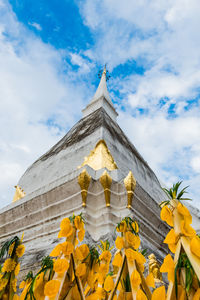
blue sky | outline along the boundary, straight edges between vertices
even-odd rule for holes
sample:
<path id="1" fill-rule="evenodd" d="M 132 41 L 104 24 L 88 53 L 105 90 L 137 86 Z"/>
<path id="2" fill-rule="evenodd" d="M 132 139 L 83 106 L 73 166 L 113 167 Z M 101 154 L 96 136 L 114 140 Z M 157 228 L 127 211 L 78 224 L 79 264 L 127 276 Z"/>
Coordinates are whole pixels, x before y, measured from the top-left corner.
<path id="1" fill-rule="evenodd" d="M 118 122 L 127 135 L 155 172 L 162 183 L 168 186 L 179 180 L 183 180 L 186 185 L 190 185 L 189 191 L 195 205 L 200 207 L 200 106 L 200 37 L 199 33 L 200 23 L 200 4 L 198 0 L 141 1 L 99 0 L 74 1 L 70 0 L 55 1 L 49 0 L 36 1 L 30 0 L 0 0 L 0 101 L 1 105 L 0 116 L 0 187 L 1 193 L 0 208 L 12 201 L 15 185 L 28 166 L 61 138 L 81 117 L 81 112 L 93 95 L 98 84 L 98 72 L 106 62 L 111 76 L 108 85 L 111 97 L 119 113 Z"/>
<path id="2" fill-rule="evenodd" d="M 34 31 L 36 35 L 40 36 L 42 40 L 46 43 L 50 43 L 57 49 L 66 49 L 66 48 L 70 51 L 80 51 L 85 50 L 91 46 L 93 42 L 92 36 L 88 27 L 84 25 L 83 20 L 80 14 L 79 10 L 78 3 L 69 0 L 65 1 L 60 1 L 58 6 L 58 1 L 24 1 L 17 1 L 15 0 L 10 2 L 12 6 L 13 10 L 17 16 L 18 20 L 30 29 Z"/>

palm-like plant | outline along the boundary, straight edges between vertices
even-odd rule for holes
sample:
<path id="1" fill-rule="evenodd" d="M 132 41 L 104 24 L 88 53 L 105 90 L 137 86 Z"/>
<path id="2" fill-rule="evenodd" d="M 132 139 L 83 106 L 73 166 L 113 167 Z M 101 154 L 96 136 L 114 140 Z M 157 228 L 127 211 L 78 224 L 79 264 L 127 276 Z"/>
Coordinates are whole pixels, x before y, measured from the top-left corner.
<path id="1" fill-rule="evenodd" d="M 184 187 L 183 189 L 179 191 L 179 188 L 182 183 L 182 181 L 180 181 L 178 182 L 174 184 L 173 184 L 172 188 L 168 189 L 166 188 L 162 188 L 165 193 L 169 199 L 168 201 L 164 201 L 159 205 L 162 206 L 169 204 L 170 200 L 174 200 L 175 199 L 179 201 L 184 200 L 193 200 L 189 198 L 185 198 L 181 197 L 186 193 L 189 193 L 186 190 L 189 186 Z"/>

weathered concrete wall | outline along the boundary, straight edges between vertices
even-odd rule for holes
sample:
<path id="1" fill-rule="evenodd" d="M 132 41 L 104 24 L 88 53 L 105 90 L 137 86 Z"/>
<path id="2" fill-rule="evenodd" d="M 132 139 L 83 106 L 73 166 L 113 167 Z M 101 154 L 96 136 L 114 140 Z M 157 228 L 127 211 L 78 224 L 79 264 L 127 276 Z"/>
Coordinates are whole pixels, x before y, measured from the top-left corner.
<path id="1" fill-rule="evenodd" d="M 20 200 L 15 204 L 0 211 L 0 245 L 12 236 L 16 235 L 21 236 L 24 231 L 24 241 L 26 248 L 26 254 L 22 259 L 22 271 L 21 276 L 28 272 L 28 270 L 33 268 L 37 269 L 40 261 L 42 257 L 49 254 L 51 250 L 58 242 L 57 236 L 59 231 L 59 225 L 62 218 L 82 212 L 86 222 L 86 235 L 85 242 L 92 244 L 101 239 L 109 239 L 113 244 L 115 237 L 114 228 L 119 221 L 124 217 L 129 215 L 136 219 L 140 225 L 142 244 L 143 248 L 149 249 L 149 252 L 155 252 L 159 260 L 165 253 L 165 248 L 162 242 L 168 230 L 167 226 L 160 221 L 159 214 L 159 209 L 157 203 L 137 184 L 131 210 L 126 209 L 127 200 L 127 196 L 124 184 L 112 181 L 111 190 L 111 207 L 106 207 L 104 192 L 99 180 L 92 180 L 88 191 L 87 206 L 83 209 L 80 188 L 76 178 L 41 195 L 28 200 L 24 199 Z"/>

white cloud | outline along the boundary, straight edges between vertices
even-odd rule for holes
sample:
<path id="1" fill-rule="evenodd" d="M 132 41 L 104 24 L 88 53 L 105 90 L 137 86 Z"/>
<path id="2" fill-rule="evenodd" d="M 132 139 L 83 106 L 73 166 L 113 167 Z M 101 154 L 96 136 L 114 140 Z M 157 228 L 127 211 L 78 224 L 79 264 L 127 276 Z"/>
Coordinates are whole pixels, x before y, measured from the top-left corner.
<path id="1" fill-rule="evenodd" d="M 39 31 L 43 30 L 42 29 L 41 25 L 35 22 L 28 22 L 29 25 L 35 28 Z"/>
<path id="2" fill-rule="evenodd" d="M 75 53 L 70 53 L 71 62 L 74 66 L 75 65 L 79 67 L 79 75 L 81 74 L 85 74 L 89 73 L 92 67 L 94 67 L 94 63 L 89 62 L 87 59 L 83 58 L 81 54 Z M 77 77 L 77 74 L 76 75 Z"/>
<path id="3" fill-rule="evenodd" d="M 183 178 L 186 185 L 190 183 L 190 191 L 195 200 L 195 204 L 200 206 L 200 190 L 199 186 L 200 176 L 199 157 L 200 149 L 200 117 L 199 102 L 185 110 L 188 105 L 187 101 L 199 96 L 200 78 L 200 42 L 199 33 L 200 21 L 199 17 L 200 11 L 199 0 L 137 1 L 104 0 L 98 1 L 89 0 L 82 2 L 80 9 L 85 23 L 91 29 L 94 40 L 94 46 L 85 51 L 84 56 L 88 56 L 89 60 L 83 58 L 82 53 L 68 53 L 56 50 L 48 44 L 48 46 L 21 25 L 7 3 L 0 0 L 0 102 L 1 106 L 0 115 L 0 162 L 1 178 L 0 182 L 1 200 L 0 207 L 10 202 L 14 193 L 13 187 L 25 169 L 59 139 L 81 114 L 84 98 L 89 91 L 80 81 L 77 86 L 77 76 L 87 75 L 96 62 L 103 64 L 107 62 L 110 71 L 120 64 L 133 60 L 145 68 L 144 74 L 138 75 L 129 74 L 124 78 L 111 78 L 110 85 L 118 89 L 125 98 L 121 101 L 125 108 L 125 112 L 121 111 L 119 117 L 119 123 L 161 180 L 167 185 Z M 63 59 L 67 54 L 72 64 L 80 67 L 75 74 Z M 168 110 L 173 103 L 175 116 L 173 119 L 169 117 Z M 138 108 L 148 109 L 143 116 L 138 112 Z M 48 126 L 47 120 L 54 126 Z M 161 100 L 165 101 L 160 105 Z"/>
<path id="4" fill-rule="evenodd" d="M 191 165 L 194 170 L 196 173 L 200 173 L 200 156 L 196 156 L 192 158 L 191 161 Z"/>
<path id="5" fill-rule="evenodd" d="M 199 184 L 197 184 L 197 179 L 200 180 L 200 162 L 199 153 L 200 141 L 199 137 L 200 129 L 200 119 L 198 115 L 190 116 L 190 113 L 186 113 L 181 117 L 173 119 L 167 119 L 165 113 L 161 112 L 154 115 L 132 117 L 126 113 L 121 112 L 119 122 L 121 126 L 133 142 L 145 159 L 150 165 L 157 175 L 159 179 L 167 185 L 170 186 L 175 182 L 179 180 L 183 180 L 185 185 L 190 185 L 189 191 L 194 200 L 193 203 L 199 207 L 199 195 L 200 191 Z"/>
<path id="6" fill-rule="evenodd" d="M 86 88 L 79 82 L 79 86 L 74 87 L 74 83 L 70 81 L 70 77 L 65 75 L 64 70 L 70 70 L 69 66 L 65 64 L 63 59 L 66 54 L 58 51 L 49 45 L 45 44 L 38 38 L 19 23 L 7 2 L 1 2 L 0 11 L 0 104 L 0 174 L 0 188 L 1 192 L 0 201 L 0 207 L 10 203 L 14 195 L 14 187 L 25 170 L 36 159 L 46 151 L 62 137 L 80 115 L 82 110 L 74 109 L 74 104 L 76 101 L 76 107 L 83 107 L 83 95 L 81 92 Z"/>
<path id="7" fill-rule="evenodd" d="M 200 45 L 199 33 L 198 29 L 200 24 L 199 14 L 200 10 L 199 0 L 171 1 L 164 1 L 154 2 L 146 0 L 134 2 L 126 1 L 95 1 L 89 0 L 81 6 L 81 11 L 85 19 L 85 23 L 91 27 L 96 38 L 96 43 L 89 53 L 93 57 L 99 61 L 107 60 L 111 68 L 130 59 L 136 59 L 139 57 L 143 58 L 147 62 L 147 66 L 154 74 L 155 70 L 163 72 L 163 68 L 170 68 L 178 74 L 184 70 L 187 75 L 188 80 L 194 68 L 198 69 L 200 54 L 197 49 Z"/>
<path id="8" fill-rule="evenodd" d="M 145 70 L 141 75 L 129 74 L 123 79 L 112 79 L 113 87 L 121 91 L 123 98 L 121 102 L 126 110 L 120 112 L 119 122 L 138 149 L 162 181 L 169 185 L 178 180 L 184 179 L 185 185 L 190 184 L 190 191 L 194 199 L 194 204 L 200 207 L 200 190 L 198 182 L 200 178 L 199 170 L 200 130 L 200 103 L 197 99 L 199 98 L 200 79 L 200 39 L 199 35 L 200 21 L 200 4 L 198 0 L 148 1 L 150 0 L 134 1 L 107 0 L 97 1 L 88 0 L 79 7 L 84 18 L 84 22 L 89 26 L 96 39 L 94 46 L 85 53 L 90 57 L 102 63 L 107 62 L 111 70 L 120 64 L 135 60 L 138 64 L 143 66 Z M 196 104 L 189 105 L 188 100 L 196 99 Z M 168 112 L 169 108 L 174 111 L 173 118 Z M 140 108 L 145 109 L 145 113 L 141 115 Z"/>

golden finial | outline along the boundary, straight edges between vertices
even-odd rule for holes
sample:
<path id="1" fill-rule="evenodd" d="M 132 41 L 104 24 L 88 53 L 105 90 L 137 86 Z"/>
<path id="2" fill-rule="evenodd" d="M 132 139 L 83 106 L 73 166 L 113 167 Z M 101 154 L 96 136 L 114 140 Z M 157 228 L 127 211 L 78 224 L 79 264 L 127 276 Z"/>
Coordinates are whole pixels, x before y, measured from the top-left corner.
<path id="1" fill-rule="evenodd" d="M 112 179 L 108 173 L 106 172 L 108 171 L 104 171 L 100 178 L 100 182 L 102 185 L 104 189 L 104 193 L 106 202 L 106 206 L 109 207 L 110 205 L 110 196 L 111 192 L 110 189 L 112 181 Z"/>
<path id="2" fill-rule="evenodd" d="M 149 260 L 149 273 L 152 273 L 155 280 L 155 281 L 159 282 L 163 280 L 162 277 L 162 275 L 160 271 L 160 265 L 156 259 L 155 255 L 153 253 L 148 256 Z"/>
<path id="3" fill-rule="evenodd" d="M 131 171 L 130 171 L 127 176 L 124 180 L 124 184 L 127 191 L 127 208 L 131 208 L 132 202 L 132 200 L 134 192 L 136 185 L 136 180 Z"/>
<path id="4" fill-rule="evenodd" d="M 81 190 L 82 200 L 82 206 L 84 207 L 86 206 L 86 202 L 88 191 L 89 185 L 91 180 L 91 176 L 89 175 L 85 169 L 79 174 L 78 178 L 78 182 L 80 186 Z"/>
<path id="5" fill-rule="evenodd" d="M 98 72 L 98 76 L 100 80 L 104 74 L 105 76 L 105 78 L 107 82 L 110 78 L 111 77 L 107 69 L 107 64 L 105 64 L 104 67 L 103 71 L 102 69 Z"/>
<path id="6" fill-rule="evenodd" d="M 13 196 L 13 201 L 11 202 L 15 202 L 19 200 L 25 196 L 26 194 L 22 188 L 17 185 L 15 186 L 14 186 L 16 190 L 15 191 L 14 198 Z"/>

